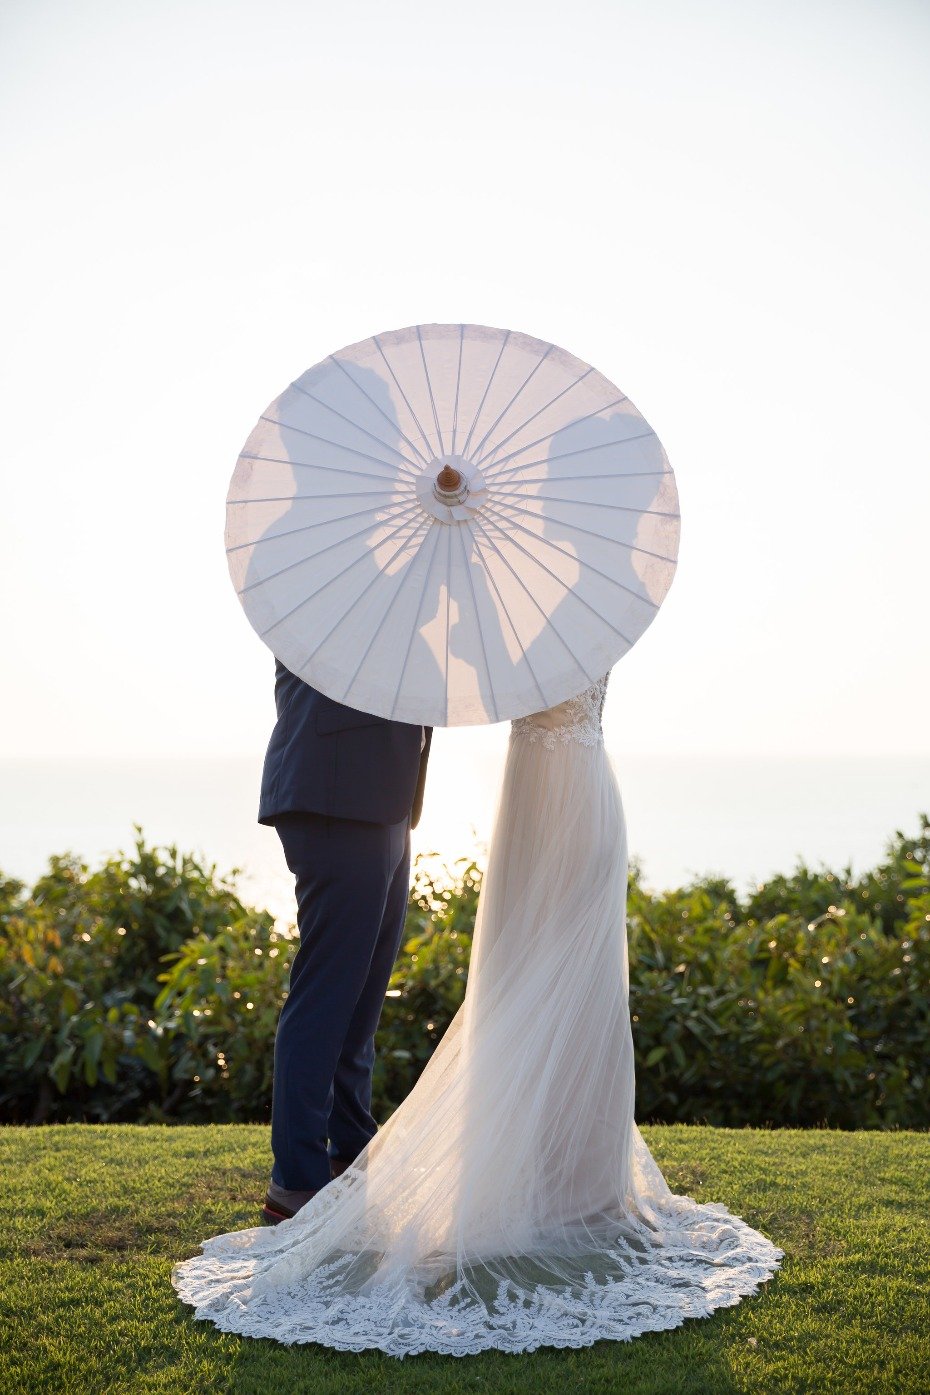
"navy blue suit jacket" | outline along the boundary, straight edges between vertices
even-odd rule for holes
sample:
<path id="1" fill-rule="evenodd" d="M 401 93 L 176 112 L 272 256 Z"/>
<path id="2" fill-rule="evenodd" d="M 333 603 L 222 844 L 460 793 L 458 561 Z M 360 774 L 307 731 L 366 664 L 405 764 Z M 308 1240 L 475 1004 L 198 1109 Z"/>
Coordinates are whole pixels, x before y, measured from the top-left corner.
<path id="1" fill-rule="evenodd" d="M 400 822 L 411 811 L 411 826 L 415 826 L 420 816 L 432 728 L 375 716 L 344 705 L 323 695 L 276 660 L 275 693 L 277 720 L 268 745 L 263 770 L 258 822 L 272 825 L 279 814 L 292 811 L 315 812 L 338 817 L 386 824 Z"/>

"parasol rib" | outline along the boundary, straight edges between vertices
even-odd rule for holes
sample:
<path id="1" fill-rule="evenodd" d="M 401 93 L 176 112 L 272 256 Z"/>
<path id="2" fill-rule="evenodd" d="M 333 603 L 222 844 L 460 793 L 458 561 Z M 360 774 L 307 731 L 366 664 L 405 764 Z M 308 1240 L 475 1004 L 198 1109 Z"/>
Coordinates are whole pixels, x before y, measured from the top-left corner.
<path id="1" fill-rule="evenodd" d="M 462 454 L 467 455 L 472 435 L 479 419 L 502 357 L 510 337 L 509 329 L 505 334 L 496 360 L 493 367 L 462 449 Z"/>
<path id="2" fill-rule="evenodd" d="M 569 594 L 582 603 L 598 620 L 632 647 L 633 641 L 584 598 L 578 591 L 544 563 L 541 558 L 530 551 L 508 532 L 508 541 L 548 574 Z M 541 535 L 535 533 L 519 524 L 514 524 L 533 537 L 534 541 L 540 540 Z M 580 564 L 580 559 L 574 556 L 572 560 Z M 542 538 L 544 542 L 549 540 Z"/>
<path id="3" fill-rule="evenodd" d="M 495 499 L 518 499 L 525 504 L 537 501 L 545 503 L 566 503 L 578 507 L 620 510 L 640 516 L 653 516 L 663 518 L 680 518 L 679 512 L 656 510 L 593 499 L 589 500 L 573 498 L 566 496 L 554 496 L 542 493 L 527 494 L 512 490 L 495 488 L 491 497 Z M 550 516 L 541 514 L 537 516 L 548 518 Z"/>
<path id="4" fill-rule="evenodd" d="M 455 448 L 458 423 L 459 398 L 464 337 L 464 325 L 459 325 L 459 349 L 452 429 L 451 454 L 455 454 Z"/>
<path id="5" fill-rule="evenodd" d="M 443 439 L 427 363 L 420 327 L 418 324 L 417 329 L 417 337 L 433 416 L 439 444 L 438 453 L 441 457 L 444 453 Z"/>
<path id="6" fill-rule="evenodd" d="M 563 397 L 587 377 L 594 370 L 589 367 L 586 371 L 564 388 L 488 451 L 487 455 L 475 461 L 480 466 L 483 459 L 489 459 L 519 432 Z"/>
<path id="7" fill-rule="evenodd" d="M 545 522 L 560 525 L 596 538 L 602 541 L 607 541 L 613 545 L 625 547 L 633 552 L 637 552 L 661 561 L 674 564 L 675 559 L 638 546 L 618 538 L 605 538 L 603 533 L 598 533 L 550 513 L 545 516 Z M 491 510 L 493 506 L 490 500 L 484 506 L 486 510 Z M 516 507 L 511 505 L 500 505 L 499 509 Z"/>
<path id="8" fill-rule="evenodd" d="M 366 490 L 324 494 L 296 494 L 284 496 L 266 496 L 250 498 L 226 499 L 227 506 L 246 504 L 255 504 L 271 502 L 315 501 L 320 500 L 354 498 L 358 499 L 396 495 L 397 486 L 382 490 Z"/>
<path id="9" fill-rule="evenodd" d="M 300 558 L 277 571 L 257 580 L 236 593 L 240 596 L 252 590 L 256 587 L 276 578 L 297 566 L 303 565 L 308 561 L 314 561 L 334 548 L 371 532 L 370 524 L 306 557 Z M 407 511 L 415 516 L 420 507 L 418 501 L 407 506 Z M 400 514 L 391 521 L 400 522 Z"/>
<path id="10" fill-rule="evenodd" d="M 263 414 L 260 419 L 285 430 L 294 431 L 330 448 L 344 451 L 360 458 L 383 465 L 386 470 L 394 472 L 395 478 L 398 467 L 397 462 L 392 462 L 359 450 L 354 447 L 319 436 L 305 429 L 292 424 L 283 422 Z M 347 473 L 364 473 L 351 471 L 337 465 L 330 466 L 322 463 L 297 461 L 287 457 L 269 457 L 258 453 L 242 452 L 239 458 L 261 460 L 271 463 L 285 463 L 308 468 L 337 470 Z M 367 472 L 367 478 L 382 478 L 390 477 Z M 415 472 L 413 478 L 419 477 Z"/>
<path id="11" fill-rule="evenodd" d="M 285 620 L 289 618 L 309 600 L 314 599 L 336 580 L 340 580 L 357 565 L 366 559 L 366 554 L 363 553 L 339 572 L 334 573 L 313 592 L 306 596 L 284 615 L 280 617 L 259 634 L 261 639 Z M 392 561 L 410 542 L 416 534 L 417 528 L 423 526 L 423 522 L 412 518 L 403 526 L 410 527 L 411 530 L 392 556 Z M 302 666 L 306 666 L 308 660 L 304 660 Z"/>
<path id="12" fill-rule="evenodd" d="M 484 567 L 485 576 L 491 585 L 497 598 L 501 614 L 506 618 L 514 638 L 528 669 L 540 698 L 542 708 L 547 707 L 547 699 L 531 661 L 518 632 L 495 579 L 481 549 L 480 542 L 474 532 L 474 523 L 478 520 L 473 520 L 472 525 L 473 538 L 476 550 Z"/>
<path id="13" fill-rule="evenodd" d="M 508 469 L 498 470 L 485 476 L 489 479 L 500 479 L 538 465 L 573 458 L 601 450 L 611 450 L 626 444 L 639 441 L 655 435 L 650 428 L 644 432 L 620 438 L 614 441 L 606 441 L 564 452 L 560 452 L 533 460 L 524 462 L 517 466 L 513 466 Z"/>
<path id="14" fill-rule="evenodd" d="M 392 719 L 396 706 L 397 700 L 403 680 L 415 636 L 419 632 L 420 616 L 428 589 L 424 582 L 415 614 L 414 622 L 408 638 L 403 662 L 397 682 L 391 706 L 391 713 Z M 433 530 L 434 534 L 433 548 L 427 565 L 425 582 L 428 582 L 429 576 L 436 553 L 438 542 L 438 528 L 445 525 L 436 525 Z M 409 575 L 410 567 L 405 574 Z"/>
<path id="15" fill-rule="evenodd" d="M 482 450 L 489 437 L 513 406 L 532 378 L 542 365 L 551 352 L 554 346 L 549 344 L 545 352 L 537 361 L 526 378 L 475 447 L 476 460 L 480 460 Z M 515 429 L 520 430 L 521 426 Z"/>
<path id="16" fill-rule="evenodd" d="M 444 724 L 448 726 L 449 694 L 449 661 L 451 613 L 451 528 L 447 527 L 446 572 L 446 622 L 445 645 L 444 680 L 445 699 L 444 716 Z"/>
<path id="17" fill-rule="evenodd" d="M 318 641 L 314 648 L 302 661 L 298 672 L 302 671 L 352 612 L 348 608 L 339 612 L 333 624 L 323 637 Z M 424 526 L 424 523 L 416 523 L 394 552 L 386 565 L 390 565 L 401 552 L 410 545 L 418 529 Z M 353 606 L 357 607 L 361 600 L 368 592 L 373 584 L 381 582 L 383 578 L 376 571 L 353 601 Z M 318 596 L 335 578 L 331 578 L 313 594 Z M 338 574 L 338 579 L 342 578 L 350 568 L 346 568 Z M 366 559 L 360 556 L 351 566 Z"/>
<path id="18" fill-rule="evenodd" d="M 609 573 L 603 571 L 586 560 L 578 557 L 576 553 L 572 552 L 556 543 L 552 539 L 527 528 L 515 518 L 511 519 L 508 514 L 508 522 L 511 526 L 519 528 L 537 540 L 542 542 L 551 549 L 560 553 L 596 575 L 610 582 L 614 585 L 626 591 L 636 599 L 658 611 L 659 604 L 621 581 Z M 516 506 L 503 506 L 511 509 Z M 605 537 L 604 541 L 611 541 Z"/>
<path id="19" fill-rule="evenodd" d="M 293 386 L 315 403 L 334 414 L 354 429 L 367 436 L 378 444 L 399 456 L 414 476 L 419 473 L 415 461 L 411 461 L 401 450 L 369 430 L 356 421 L 342 413 L 330 404 L 301 387 L 296 381 Z M 300 428 L 293 426 L 289 429 L 300 430 Z"/>
<path id="20" fill-rule="evenodd" d="M 669 469 L 645 471 L 608 471 L 597 474 L 543 475 L 524 478 L 516 482 L 521 484 L 563 482 L 573 482 L 577 480 L 593 480 L 602 481 L 616 479 L 627 479 L 665 475 L 670 475 L 674 473 Z M 529 468 L 533 465 L 544 462 L 528 462 L 526 467 L 518 468 Z"/>
<path id="21" fill-rule="evenodd" d="M 353 510 L 350 514 L 329 518 L 316 519 L 305 525 L 275 533 L 264 534 L 258 538 L 227 547 L 226 552 L 230 553 L 250 547 L 256 548 L 262 543 L 269 542 L 307 532 L 315 528 L 329 525 L 386 511 L 385 505 L 374 505 L 367 508 Z M 408 500 L 398 504 L 396 508 L 400 510 L 409 509 L 413 502 Z M 395 510 L 392 510 L 390 514 L 392 520 Z"/>
<path id="22" fill-rule="evenodd" d="M 581 663 L 568 643 L 553 622 L 551 616 L 547 615 L 536 598 L 496 544 L 476 515 L 474 521 L 487 539 L 489 544 L 500 558 L 537 609 L 542 617 L 544 622 L 552 631 L 560 641 L 571 658 L 590 683 L 594 680 Z M 508 541 L 513 542 L 506 530 L 501 528 Z M 515 547 L 521 545 L 514 543 Z"/>
<path id="23" fill-rule="evenodd" d="M 523 452 L 551 439 L 561 432 L 576 426 L 618 405 L 627 399 L 622 396 L 615 401 L 604 405 L 583 416 L 564 423 L 550 432 L 526 444 L 493 462 L 485 469 L 482 464 L 483 472 L 488 479 L 494 478 L 498 473 L 502 465 L 515 458 Z"/>
<path id="24" fill-rule="evenodd" d="M 430 456 L 432 456 L 432 448 L 427 435 L 394 370 L 386 355 L 378 337 L 374 335 L 373 340 L 386 366 L 391 374 L 392 378 L 421 434 Z M 427 457 L 422 456 L 422 452 L 416 450 L 422 461 L 427 464 Z"/>
<path id="25" fill-rule="evenodd" d="M 649 547 L 637 547 L 636 543 L 625 543 L 622 537 L 613 537 L 605 538 L 603 533 L 596 533 L 588 527 L 581 527 L 580 523 L 573 523 L 568 519 L 561 519 L 553 513 L 546 513 L 545 522 L 550 523 L 558 523 L 559 527 L 569 527 L 578 533 L 586 533 L 588 537 L 598 537 L 602 542 L 607 541 L 615 547 L 626 547 L 631 552 L 640 552 L 645 557 L 654 557 L 656 562 L 670 562 L 675 566 L 675 558 L 666 556 L 660 552 L 651 552 Z M 493 508 L 489 498 L 485 508 Z M 513 505 L 501 505 L 501 508 L 513 508 Z"/>
<path id="26" fill-rule="evenodd" d="M 471 563 L 466 550 L 465 541 L 465 529 L 461 527 L 457 530 L 460 542 L 463 564 L 468 580 L 474 615 L 475 625 L 479 638 L 491 704 L 495 722 L 499 720 L 498 707 L 494 690 L 490 666 L 487 655 L 484 636 L 471 569 Z M 470 528 L 469 532 L 473 534 Z"/>
<path id="27" fill-rule="evenodd" d="M 426 458 L 415 444 L 402 429 L 397 421 L 388 414 L 349 372 L 343 363 L 334 355 L 330 355 L 331 361 L 338 366 L 349 380 L 366 398 L 371 404 L 397 431 L 400 436 L 421 460 L 423 464 L 427 463 Z"/>
<path id="28" fill-rule="evenodd" d="M 426 530 L 417 547 L 416 551 L 401 574 L 398 584 L 391 596 L 377 627 L 373 628 L 371 636 L 344 691 L 343 700 L 348 696 L 369 653 L 376 639 L 383 629 L 385 623 L 409 576 L 417 556 L 422 548 L 431 529 L 440 526 L 435 520 L 427 516 L 422 523 Z M 405 544 L 394 553 L 386 565 L 389 566 L 403 548 Z"/>

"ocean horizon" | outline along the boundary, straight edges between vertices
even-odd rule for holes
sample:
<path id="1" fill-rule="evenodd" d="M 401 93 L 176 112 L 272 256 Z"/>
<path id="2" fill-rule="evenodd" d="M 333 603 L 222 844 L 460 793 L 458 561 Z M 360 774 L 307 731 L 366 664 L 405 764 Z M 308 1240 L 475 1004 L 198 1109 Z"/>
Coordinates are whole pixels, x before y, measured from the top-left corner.
<path id="1" fill-rule="evenodd" d="M 852 868 L 854 875 L 877 863 L 894 832 L 917 833 L 919 812 L 930 812 L 930 756 L 795 757 L 625 756 L 611 752 L 622 793 L 631 856 L 639 859 L 645 885 L 662 890 L 711 873 L 728 877 L 741 892 L 777 873 L 790 873 L 801 858 L 811 867 Z M 72 852 L 93 866 L 118 851 L 131 850 L 139 823 L 147 843 L 172 844 L 215 865 L 221 874 L 239 868 L 242 899 L 293 922 L 293 883 L 274 830 L 256 823 L 262 755 L 255 756 L 168 758 L 25 757 L 0 759 L 0 873 L 31 884 L 45 869 L 51 854 Z M 440 745 L 431 756 L 423 817 L 413 836 L 414 853 L 432 854 L 445 863 L 473 855 L 482 861 L 491 829 L 505 750 L 469 755 L 443 751 Z"/>

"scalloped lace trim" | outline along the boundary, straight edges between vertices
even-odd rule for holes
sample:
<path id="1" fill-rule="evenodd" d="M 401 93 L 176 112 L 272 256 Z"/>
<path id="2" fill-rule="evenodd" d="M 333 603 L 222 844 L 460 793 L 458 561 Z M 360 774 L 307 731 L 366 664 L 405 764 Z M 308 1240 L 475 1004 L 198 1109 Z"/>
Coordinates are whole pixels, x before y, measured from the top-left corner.
<path id="1" fill-rule="evenodd" d="M 621 1240 L 591 1258 L 616 1272 L 616 1279 L 597 1281 L 590 1269 L 574 1285 L 519 1287 L 511 1278 L 498 1281 L 495 1299 L 482 1303 L 462 1275 L 429 1301 L 410 1270 L 364 1293 L 351 1291 L 351 1273 L 360 1257 L 351 1253 L 317 1267 L 310 1277 L 268 1291 L 252 1285 L 265 1266 L 231 1236 L 204 1242 L 204 1253 L 174 1266 L 172 1281 L 180 1298 L 195 1308 L 194 1318 L 212 1321 L 220 1330 L 292 1344 L 313 1342 L 348 1352 L 375 1349 L 397 1358 L 429 1351 L 461 1357 L 492 1349 L 512 1353 L 535 1351 L 538 1347 L 581 1348 L 602 1340 L 629 1340 L 644 1333 L 675 1328 L 689 1318 L 702 1318 L 756 1291 L 778 1269 L 785 1252 L 720 1204 L 700 1204 L 676 1195 L 673 1208 L 662 1219 L 663 1230 L 639 1223 L 634 1244 Z"/>

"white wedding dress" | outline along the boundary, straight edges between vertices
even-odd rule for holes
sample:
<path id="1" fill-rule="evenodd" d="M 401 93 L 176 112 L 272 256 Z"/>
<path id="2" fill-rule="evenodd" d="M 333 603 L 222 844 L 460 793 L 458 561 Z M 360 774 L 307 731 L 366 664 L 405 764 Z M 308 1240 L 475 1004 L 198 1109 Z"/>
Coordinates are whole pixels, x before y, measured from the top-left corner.
<path id="1" fill-rule="evenodd" d="M 413 1090 L 349 1170 L 289 1220 L 273 1228 L 249 1228 L 205 1240 L 201 1253 L 175 1266 L 171 1280 L 180 1297 L 222 1330 L 294 1343 L 315 1342 L 346 1350 L 375 1348 L 398 1357 L 425 1351 L 464 1355 L 491 1348 L 516 1353 L 543 1347 L 582 1347 L 602 1339 L 627 1340 L 736 1303 L 774 1273 L 784 1252 L 721 1204 L 702 1204 L 671 1192 L 634 1122 L 634 1060 L 628 1000 L 626 913 L 628 854 L 620 790 L 600 732 L 606 677 L 574 699 L 514 722 L 479 906 L 465 1000 Z"/>

